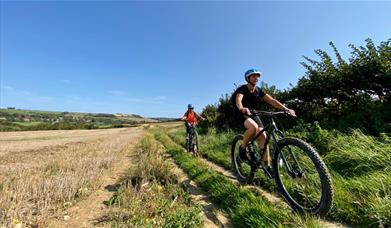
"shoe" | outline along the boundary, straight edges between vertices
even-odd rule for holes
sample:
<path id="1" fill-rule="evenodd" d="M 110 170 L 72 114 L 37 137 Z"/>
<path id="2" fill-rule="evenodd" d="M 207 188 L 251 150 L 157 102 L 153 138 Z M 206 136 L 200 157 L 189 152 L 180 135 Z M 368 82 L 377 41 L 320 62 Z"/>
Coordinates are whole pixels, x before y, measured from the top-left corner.
<path id="1" fill-rule="evenodd" d="M 247 150 L 246 148 L 242 148 L 242 146 L 239 146 L 239 159 L 242 161 L 249 161 L 249 159 L 247 155 Z"/>
<path id="2" fill-rule="evenodd" d="M 263 161 L 262 160 L 261 165 L 262 167 L 269 177 L 271 178 L 275 177 L 273 175 L 273 168 L 272 170 L 271 166 L 268 165 L 267 162 Z"/>

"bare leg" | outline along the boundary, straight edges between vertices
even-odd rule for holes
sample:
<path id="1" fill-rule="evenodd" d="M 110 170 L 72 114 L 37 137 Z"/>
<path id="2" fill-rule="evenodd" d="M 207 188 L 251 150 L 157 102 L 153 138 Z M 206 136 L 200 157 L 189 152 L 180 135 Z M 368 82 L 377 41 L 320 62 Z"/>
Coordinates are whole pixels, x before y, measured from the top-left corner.
<path id="1" fill-rule="evenodd" d="M 249 142 L 255 135 L 257 131 L 258 126 L 255 121 L 249 118 L 247 118 L 244 123 L 245 128 L 246 126 L 246 132 L 245 130 L 244 137 L 242 147 L 246 146 Z"/>
<path id="2" fill-rule="evenodd" d="M 268 166 L 270 166 L 270 154 L 269 147 L 270 146 L 266 145 L 266 149 L 263 159 L 264 163 Z M 260 135 L 259 140 L 259 150 L 260 152 L 263 148 L 266 138 L 266 133 L 264 132 Z M 260 128 L 259 131 L 263 129 L 261 128 Z"/>

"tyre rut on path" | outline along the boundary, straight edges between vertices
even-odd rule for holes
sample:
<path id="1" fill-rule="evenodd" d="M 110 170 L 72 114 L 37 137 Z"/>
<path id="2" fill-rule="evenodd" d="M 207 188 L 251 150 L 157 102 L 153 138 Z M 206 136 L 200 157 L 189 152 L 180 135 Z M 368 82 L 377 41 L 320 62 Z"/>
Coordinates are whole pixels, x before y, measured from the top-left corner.
<path id="1" fill-rule="evenodd" d="M 190 179 L 184 171 L 176 165 L 175 161 L 171 157 L 171 155 L 167 153 L 165 156 L 167 160 L 173 164 L 175 168 L 173 171 L 179 178 L 179 182 L 186 186 L 187 191 L 190 195 L 193 202 L 198 204 L 202 206 L 203 210 L 203 215 L 204 227 L 209 228 L 219 227 L 223 228 L 227 228 L 231 227 L 229 220 L 225 214 L 218 210 L 218 209 L 211 201 L 206 193 L 199 187 L 198 187 L 196 183 Z"/>

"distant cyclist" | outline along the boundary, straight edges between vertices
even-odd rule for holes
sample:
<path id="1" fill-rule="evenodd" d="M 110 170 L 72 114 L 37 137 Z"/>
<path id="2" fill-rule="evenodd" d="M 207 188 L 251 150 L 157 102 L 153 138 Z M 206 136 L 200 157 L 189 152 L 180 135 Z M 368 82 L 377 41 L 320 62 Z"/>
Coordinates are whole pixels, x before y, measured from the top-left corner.
<path id="1" fill-rule="evenodd" d="M 188 109 L 182 118 L 185 122 L 186 130 L 186 139 L 188 139 L 190 127 L 190 125 L 197 125 L 198 123 L 198 119 L 205 120 L 205 119 L 196 112 L 194 111 L 194 107 L 192 104 L 188 104 Z"/>
<path id="2" fill-rule="evenodd" d="M 236 116 L 240 122 L 244 123 L 246 130 L 244 134 L 243 144 L 239 147 L 239 157 L 242 161 L 250 159 L 247 156 L 246 150 L 246 146 L 253 137 L 260 131 L 264 128 L 263 124 L 259 117 L 253 117 L 251 118 L 247 115 L 251 115 L 250 110 L 259 109 L 259 106 L 262 100 L 263 101 L 276 108 L 287 112 L 292 116 L 296 117 L 295 111 L 286 107 L 278 101 L 268 94 L 265 93 L 260 87 L 256 86 L 256 85 L 262 73 L 255 69 L 250 69 L 246 71 L 244 76 L 247 83 L 237 88 L 234 93 L 236 108 L 235 107 Z M 270 163 L 270 158 L 269 149 L 267 146 L 266 150 L 265 155 L 262 162 L 262 166 L 271 174 L 272 174 Z M 264 143 L 266 139 L 266 133 L 264 132 L 259 138 L 259 149 L 261 152 Z"/>

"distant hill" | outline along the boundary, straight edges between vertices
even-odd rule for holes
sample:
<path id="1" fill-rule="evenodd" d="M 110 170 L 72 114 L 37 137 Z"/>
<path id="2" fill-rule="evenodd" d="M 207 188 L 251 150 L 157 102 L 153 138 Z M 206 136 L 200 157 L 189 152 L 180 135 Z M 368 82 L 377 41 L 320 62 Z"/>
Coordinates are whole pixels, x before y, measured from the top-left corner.
<path id="1" fill-rule="evenodd" d="M 175 121 L 179 121 L 182 119 L 178 118 L 174 118 L 160 117 L 152 117 L 154 118 L 149 118 L 160 122 L 166 122 Z"/>
<path id="2" fill-rule="evenodd" d="M 0 131 L 36 130 L 45 130 L 68 129 L 94 129 L 101 128 L 124 127 L 129 127 L 144 123 L 160 122 L 161 120 L 149 118 L 145 118 L 139 115 L 133 114 L 123 114 L 119 113 L 115 114 L 97 113 L 62 112 L 34 110 L 27 110 L 11 108 L 3 109 L 5 108 L 0 108 Z"/>

